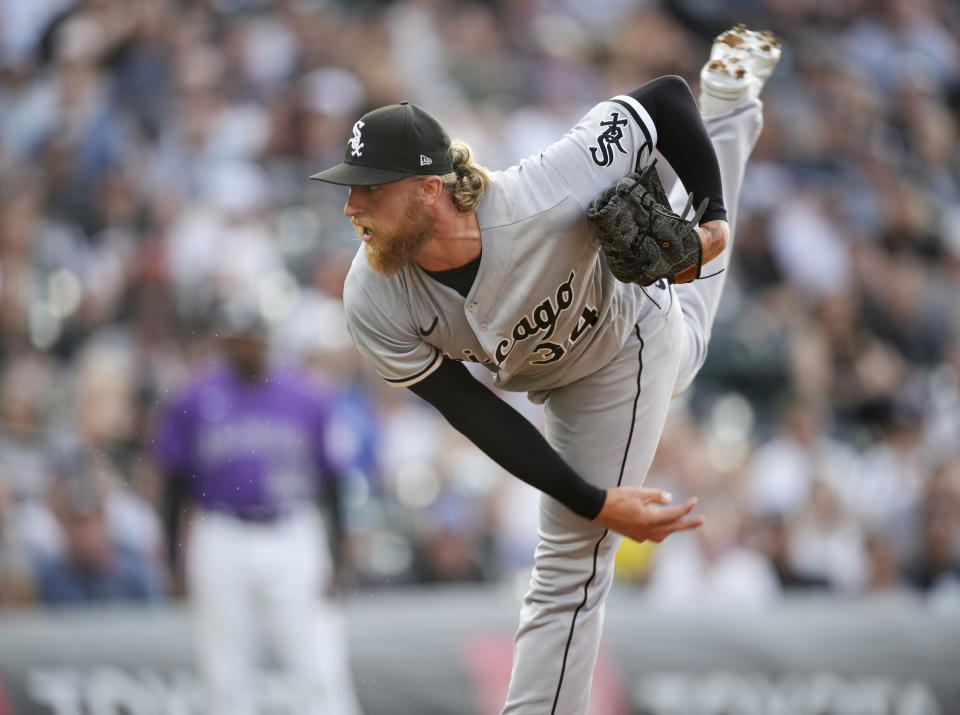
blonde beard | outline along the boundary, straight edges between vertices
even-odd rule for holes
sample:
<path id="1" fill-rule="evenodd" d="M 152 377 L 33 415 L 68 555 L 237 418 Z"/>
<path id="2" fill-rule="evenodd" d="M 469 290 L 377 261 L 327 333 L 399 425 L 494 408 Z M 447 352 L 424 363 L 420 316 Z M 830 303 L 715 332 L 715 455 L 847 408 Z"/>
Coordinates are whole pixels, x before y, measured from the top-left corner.
<path id="1" fill-rule="evenodd" d="M 374 234 L 375 240 L 364 244 L 364 250 L 368 262 L 375 271 L 386 276 L 392 276 L 401 268 L 412 260 L 419 251 L 431 238 L 433 231 L 433 221 L 419 206 L 412 197 L 406 205 L 403 216 L 390 231 L 375 228 Z"/>

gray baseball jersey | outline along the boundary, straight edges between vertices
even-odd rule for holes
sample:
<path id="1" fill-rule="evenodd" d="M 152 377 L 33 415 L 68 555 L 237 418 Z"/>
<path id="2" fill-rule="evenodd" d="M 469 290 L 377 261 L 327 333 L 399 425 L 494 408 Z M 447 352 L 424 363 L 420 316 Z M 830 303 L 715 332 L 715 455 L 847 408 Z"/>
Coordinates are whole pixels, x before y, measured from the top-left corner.
<path id="1" fill-rule="evenodd" d="M 596 105 L 572 130 L 549 148 L 505 171 L 496 172 L 476 212 L 482 237 L 482 254 L 477 276 L 466 298 L 435 280 L 412 261 L 389 278 L 372 271 L 361 248 L 346 279 L 344 294 L 348 330 L 361 352 L 390 384 L 409 387 L 438 368 L 443 356 L 482 363 L 496 373 L 495 382 L 500 388 L 518 391 L 546 390 L 575 381 L 609 362 L 618 353 L 636 323 L 656 307 L 636 285 L 617 282 L 589 235 L 584 211 L 605 187 L 636 168 L 648 164 L 656 147 L 657 131 L 646 109 L 633 97 L 622 95 Z M 658 305 L 671 300 L 664 287 L 647 290 Z"/>

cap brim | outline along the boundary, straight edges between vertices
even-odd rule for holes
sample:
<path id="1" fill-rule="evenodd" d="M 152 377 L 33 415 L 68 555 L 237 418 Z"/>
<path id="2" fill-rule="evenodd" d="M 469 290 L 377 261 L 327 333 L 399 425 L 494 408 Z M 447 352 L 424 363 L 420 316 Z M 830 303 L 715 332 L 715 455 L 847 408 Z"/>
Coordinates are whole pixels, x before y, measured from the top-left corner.
<path id="1" fill-rule="evenodd" d="M 351 164 L 345 162 L 310 176 L 310 179 L 334 184 L 350 186 L 365 186 L 389 183 L 403 179 L 411 175 L 410 173 L 387 169 Z"/>

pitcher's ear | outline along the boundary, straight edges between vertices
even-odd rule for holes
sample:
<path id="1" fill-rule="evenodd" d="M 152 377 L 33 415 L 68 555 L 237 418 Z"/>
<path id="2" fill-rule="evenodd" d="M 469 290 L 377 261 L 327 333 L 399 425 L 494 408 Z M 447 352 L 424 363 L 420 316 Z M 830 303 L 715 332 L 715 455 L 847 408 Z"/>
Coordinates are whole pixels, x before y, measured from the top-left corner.
<path id="1" fill-rule="evenodd" d="M 425 203 L 432 203 L 439 199 L 444 194 L 444 187 L 442 179 L 437 175 L 430 175 L 422 178 L 419 183 L 421 194 Z"/>

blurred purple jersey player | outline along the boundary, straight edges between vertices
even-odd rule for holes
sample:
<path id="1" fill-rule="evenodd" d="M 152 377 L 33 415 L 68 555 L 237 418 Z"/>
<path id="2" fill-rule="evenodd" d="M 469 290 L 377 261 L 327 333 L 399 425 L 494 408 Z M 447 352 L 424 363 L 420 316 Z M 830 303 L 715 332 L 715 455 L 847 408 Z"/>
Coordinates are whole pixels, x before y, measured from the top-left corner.
<path id="1" fill-rule="evenodd" d="M 198 375 L 188 388 L 167 411 L 157 443 L 157 453 L 174 478 L 181 480 L 192 502 L 203 509 L 231 515 L 241 520 L 265 523 L 278 520 L 317 496 L 323 480 L 329 477 L 323 446 L 328 401 L 314 384 L 290 372 L 269 371 L 260 379 L 241 375 L 230 363 L 214 365 Z"/>
<path id="2" fill-rule="evenodd" d="M 268 368 L 266 328 L 256 312 L 227 302 L 217 309 L 215 331 L 223 360 L 205 368 L 163 411 L 155 444 L 156 454 L 167 475 L 166 519 L 172 562 L 178 565 L 179 517 L 185 500 L 194 507 L 185 540 L 184 576 L 193 611 L 197 663 L 213 715 L 244 715 L 258 712 L 256 677 L 261 632 L 271 641 L 288 678 L 292 712 L 305 715 L 324 713 L 354 715 L 360 711 L 352 689 L 345 638 L 331 603 L 322 600 L 334 573 L 326 533 L 316 505 L 324 495 L 337 523 L 336 477 L 324 450 L 331 399 L 320 386 L 295 370 Z"/>

